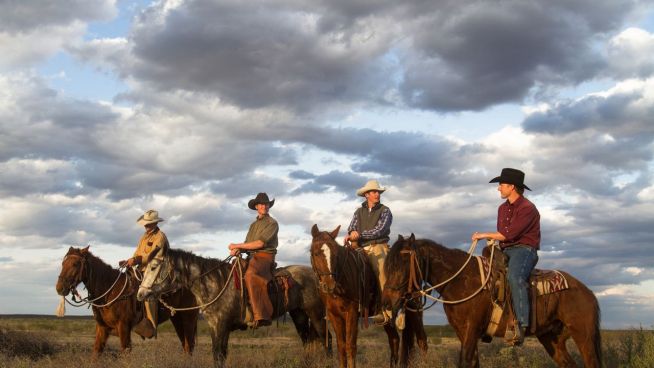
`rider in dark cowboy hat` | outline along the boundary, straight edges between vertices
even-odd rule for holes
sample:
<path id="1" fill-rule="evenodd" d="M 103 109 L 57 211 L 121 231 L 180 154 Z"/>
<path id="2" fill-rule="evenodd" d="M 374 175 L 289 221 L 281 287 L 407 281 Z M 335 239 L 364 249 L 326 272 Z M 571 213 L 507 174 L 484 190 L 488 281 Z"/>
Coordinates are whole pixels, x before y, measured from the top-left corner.
<path id="1" fill-rule="evenodd" d="M 498 240 L 504 253 L 508 258 L 508 278 L 512 295 L 512 302 L 517 321 L 514 336 L 510 337 L 510 341 L 515 345 L 521 345 L 529 322 L 529 315 L 530 309 L 528 293 L 528 279 L 538 260 L 537 250 L 540 246 L 540 215 L 535 205 L 523 196 L 524 189 L 532 190 L 523 183 L 525 175 L 522 171 L 511 168 L 504 168 L 499 176 L 492 179 L 490 183 L 498 183 L 498 190 L 502 198 L 507 200 L 498 207 L 497 232 L 481 233 L 475 232 L 472 236 L 472 240 L 487 239 Z"/>
<path id="2" fill-rule="evenodd" d="M 250 226 L 244 243 L 233 243 L 229 245 L 230 254 L 235 255 L 241 251 L 248 253 L 249 262 L 245 275 L 245 282 L 249 296 L 252 309 L 253 319 L 251 327 L 255 328 L 271 324 L 273 309 L 268 293 L 267 285 L 272 279 L 272 267 L 274 263 L 278 244 L 278 222 L 269 215 L 269 210 L 274 204 L 274 198 L 271 202 L 266 193 L 258 193 L 256 197 L 248 202 L 248 208 L 257 211 L 257 218 Z"/>

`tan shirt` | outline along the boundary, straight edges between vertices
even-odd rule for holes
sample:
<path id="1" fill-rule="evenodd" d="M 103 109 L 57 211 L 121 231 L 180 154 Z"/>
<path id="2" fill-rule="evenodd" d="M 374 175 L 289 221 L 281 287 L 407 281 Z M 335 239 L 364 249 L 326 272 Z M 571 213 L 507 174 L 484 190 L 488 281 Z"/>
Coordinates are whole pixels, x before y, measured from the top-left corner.
<path id="1" fill-rule="evenodd" d="M 140 256 L 142 262 L 140 267 L 141 269 L 147 264 L 147 260 L 150 253 L 157 248 L 162 248 L 162 250 L 167 250 L 169 247 L 169 243 L 165 234 L 157 227 L 155 230 L 149 233 L 145 232 L 141 238 L 135 252 L 134 253 L 134 257 Z M 161 259 L 163 258 L 163 252 L 159 252 L 156 256 L 156 258 Z"/>
<path id="2" fill-rule="evenodd" d="M 277 221 L 268 215 L 265 215 L 260 218 L 259 217 L 251 224 L 244 243 L 248 243 L 257 240 L 261 240 L 264 244 L 263 248 L 257 250 L 254 252 L 263 252 L 276 254 L 276 249 L 278 245 L 278 229 L 279 229 Z"/>

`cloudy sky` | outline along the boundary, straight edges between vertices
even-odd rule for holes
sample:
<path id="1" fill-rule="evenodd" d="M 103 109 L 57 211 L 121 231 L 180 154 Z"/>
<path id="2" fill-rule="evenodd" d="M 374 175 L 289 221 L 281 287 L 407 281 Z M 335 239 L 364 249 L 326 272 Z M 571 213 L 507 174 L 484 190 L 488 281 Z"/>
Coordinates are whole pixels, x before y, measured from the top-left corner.
<path id="1" fill-rule="evenodd" d="M 91 251 L 112 265 L 130 256 L 143 229 L 134 222 L 144 211 L 154 207 L 166 220 L 162 226 L 173 246 L 205 256 L 225 258 L 227 243 L 241 241 L 255 213 L 245 205 L 257 192 L 266 191 L 277 200 L 271 214 L 280 222 L 279 264 L 308 263 L 309 229 L 315 222 L 324 230 L 346 225 L 359 202 L 354 192 L 371 177 L 388 188 L 382 199 L 394 212 L 392 236 L 411 233 L 467 250 L 471 232 L 493 230 L 500 199 L 495 186 L 487 182 L 505 167 L 521 168 L 532 191 L 527 194 L 540 210 L 543 236 L 538 268 L 567 270 L 591 287 L 601 302 L 604 328 L 654 325 L 654 259 L 651 235 L 654 220 L 654 9 L 650 1 L 624 0 L 389 1 L 385 0 L 213 0 L 126 1 L 118 0 L 37 0 L 26 2 L 0 0 L 0 280 L 0 313 L 53 313 L 58 301 L 54 286 L 63 255 L 70 246 L 91 245 Z M 444 323 L 440 305 L 429 314 L 430 322 Z"/>

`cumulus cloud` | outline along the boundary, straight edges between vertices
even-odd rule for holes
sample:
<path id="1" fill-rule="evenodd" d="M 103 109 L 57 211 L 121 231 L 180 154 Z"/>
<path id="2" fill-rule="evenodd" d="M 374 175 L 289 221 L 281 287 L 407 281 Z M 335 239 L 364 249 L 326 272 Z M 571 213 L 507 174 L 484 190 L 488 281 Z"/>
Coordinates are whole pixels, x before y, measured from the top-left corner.
<path id="1" fill-rule="evenodd" d="M 647 31 L 639 28 L 628 28 L 612 38 L 607 48 L 608 54 L 608 59 L 611 75 L 621 78 L 632 78 L 636 77 L 645 78 L 651 77 L 654 72 L 654 35 Z"/>
<path id="2" fill-rule="evenodd" d="M 107 20 L 116 15 L 115 0 L 67 0 L 55 2 L 39 0 L 27 2 L 17 1 L 3 2 L 0 14 L 0 52 L 4 56 L 0 61 L 0 71 L 15 69 L 21 69 L 37 63 L 54 54 L 64 46 L 72 42 L 80 40 L 86 29 L 86 22 L 101 20 Z"/>

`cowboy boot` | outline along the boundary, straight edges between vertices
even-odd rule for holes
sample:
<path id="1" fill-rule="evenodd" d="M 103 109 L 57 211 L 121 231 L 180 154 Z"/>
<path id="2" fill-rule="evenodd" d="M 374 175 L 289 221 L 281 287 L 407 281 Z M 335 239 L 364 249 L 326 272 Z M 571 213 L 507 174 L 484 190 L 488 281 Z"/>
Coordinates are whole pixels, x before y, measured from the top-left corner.
<path id="1" fill-rule="evenodd" d="M 513 331 L 505 336 L 505 339 L 510 345 L 515 346 L 520 346 L 523 344 L 526 333 L 527 328 L 522 326 L 520 323 L 518 323 L 514 325 L 514 327 Z"/>

